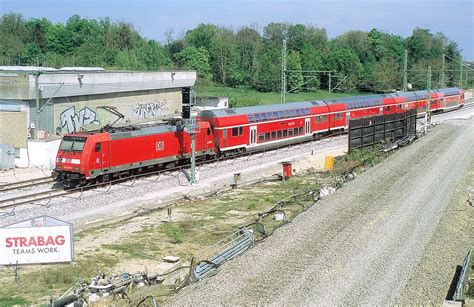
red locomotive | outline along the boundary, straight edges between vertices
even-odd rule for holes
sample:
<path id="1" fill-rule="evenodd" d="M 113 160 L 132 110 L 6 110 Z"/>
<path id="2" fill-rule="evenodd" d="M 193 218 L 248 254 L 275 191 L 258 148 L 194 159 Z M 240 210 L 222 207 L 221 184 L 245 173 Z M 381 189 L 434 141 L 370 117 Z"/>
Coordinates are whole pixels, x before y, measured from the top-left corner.
<path id="1" fill-rule="evenodd" d="M 354 97 L 238 108 L 209 110 L 203 111 L 198 115 L 198 127 L 196 135 L 196 157 L 203 159 L 223 155 L 230 155 L 240 152 L 260 150 L 308 140 L 337 130 L 341 131 L 348 128 L 349 119 L 381 114 L 390 114 L 402 112 L 409 109 L 417 109 L 419 114 L 424 114 L 427 102 L 427 91 L 416 91 L 379 95 L 360 96 Z M 182 121 L 178 120 L 173 123 L 153 126 L 132 126 L 104 129 L 92 132 L 68 134 L 64 136 L 58 152 L 53 177 L 68 187 L 87 184 L 98 180 L 105 181 L 134 174 L 163 168 L 167 166 L 188 163 L 191 155 L 191 136 L 185 131 Z M 456 88 L 448 88 L 431 91 L 431 111 L 440 111 L 463 107 L 464 102 L 464 90 Z"/>

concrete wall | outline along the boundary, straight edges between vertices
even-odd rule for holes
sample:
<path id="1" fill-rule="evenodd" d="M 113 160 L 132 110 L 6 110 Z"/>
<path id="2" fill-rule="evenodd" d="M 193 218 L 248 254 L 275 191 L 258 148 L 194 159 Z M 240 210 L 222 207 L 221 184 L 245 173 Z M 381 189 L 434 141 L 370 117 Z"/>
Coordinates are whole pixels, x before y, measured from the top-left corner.
<path id="1" fill-rule="evenodd" d="M 0 69 L 0 99 L 32 100 L 36 99 L 35 74 L 39 74 L 38 80 L 39 86 L 39 94 L 41 98 L 46 99 L 52 97 L 64 97 L 90 95 L 123 92 L 148 90 L 190 87 L 194 86 L 196 79 L 196 71 L 162 71 L 146 72 L 112 71 L 92 72 L 84 71 L 68 72 L 56 70 L 57 71 L 43 71 L 39 68 L 30 71 L 26 70 L 18 70 L 18 67 L 12 67 L 11 70 L 5 69 Z"/>
<path id="2" fill-rule="evenodd" d="M 6 144 L 13 145 L 17 148 L 26 148 L 27 128 L 27 121 L 28 113 L 25 107 L 21 105 L 20 111 L 5 111 L 0 109 L 0 144 Z"/>
<path id="3" fill-rule="evenodd" d="M 65 97 L 111 93 L 174 88 L 193 87 L 196 80 L 196 71 L 175 71 L 141 72 L 107 71 L 92 73 L 85 72 L 69 73 L 52 73 L 39 75 L 41 98 L 58 97 Z M 35 77 L 29 74 L 29 99 L 35 99 Z"/>
<path id="4" fill-rule="evenodd" d="M 46 130 L 52 135 L 59 135 L 76 131 L 85 126 L 92 127 L 98 127 L 113 123 L 118 118 L 109 112 L 99 108 L 99 106 L 109 106 L 116 107 L 119 112 L 125 115 L 125 119 L 119 123 L 130 122 L 149 119 L 157 119 L 167 117 L 173 117 L 180 114 L 182 102 L 181 93 L 181 89 L 164 89 L 162 90 L 153 90 L 134 92 L 68 97 L 61 97 L 52 99 L 50 103 L 44 107 L 40 113 L 36 113 L 35 101 L 30 101 L 31 107 L 31 122 L 33 122 L 37 130 Z"/>
<path id="5" fill-rule="evenodd" d="M 0 99 L 28 99 L 29 93 L 29 75 L 9 74 L 0 73 Z"/>

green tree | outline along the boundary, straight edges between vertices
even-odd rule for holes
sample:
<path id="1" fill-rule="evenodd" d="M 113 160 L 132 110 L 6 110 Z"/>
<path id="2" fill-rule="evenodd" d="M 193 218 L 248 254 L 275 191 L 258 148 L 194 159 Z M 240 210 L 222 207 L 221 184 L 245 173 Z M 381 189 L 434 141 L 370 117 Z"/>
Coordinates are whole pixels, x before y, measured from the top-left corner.
<path id="1" fill-rule="evenodd" d="M 211 69 L 209 62 L 209 58 L 207 50 L 203 47 L 197 48 L 193 46 L 189 46 L 184 48 L 181 52 L 177 53 L 175 57 L 180 67 L 190 69 L 196 70 L 200 79 L 200 81 L 206 84 L 210 84 L 212 76 L 210 75 Z"/>
<path id="2" fill-rule="evenodd" d="M 301 51 L 305 45 L 306 43 L 306 28 L 304 25 L 300 24 L 295 24 L 297 25 L 289 25 L 287 32 L 288 40 L 288 48 L 291 50 L 297 51 Z"/>
<path id="3" fill-rule="evenodd" d="M 357 89 L 360 84 L 360 80 L 362 76 L 363 67 L 360 61 L 355 52 L 347 48 L 339 49 L 330 53 L 326 59 L 326 63 L 328 70 L 335 70 L 338 72 L 340 81 L 344 78 L 347 80 L 343 82 L 343 87 L 349 90 L 353 90 Z"/>
<path id="4" fill-rule="evenodd" d="M 28 32 L 28 36 L 32 43 L 34 43 L 44 52 L 48 51 L 47 48 L 48 43 L 47 40 L 47 33 L 52 25 L 50 21 L 45 18 L 40 19 L 30 19 L 26 21 L 25 25 Z"/>
<path id="5" fill-rule="evenodd" d="M 281 49 L 283 40 L 288 38 L 288 32 L 289 24 L 287 23 L 270 23 L 263 28 L 263 38 L 264 38 L 267 45 L 272 48 L 277 48 Z"/>
<path id="6" fill-rule="evenodd" d="M 309 25 L 307 25 L 305 29 L 305 41 L 313 46 L 321 53 L 327 51 L 328 43 L 328 38 L 326 30 L 323 28 L 319 28 Z"/>
<path id="7" fill-rule="evenodd" d="M 224 85 L 230 85 L 234 86 L 239 84 L 242 82 L 243 76 L 239 68 L 238 62 L 239 60 L 239 54 L 237 50 L 235 35 L 231 29 L 219 28 L 216 37 L 213 52 L 213 63 L 214 69 L 213 68 L 215 80 Z"/>
<path id="8" fill-rule="evenodd" d="M 309 44 L 305 44 L 300 53 L 301 59 L 301 66 L 303 70 L 308 71 L 314 71 L 323 70 L 323 63 L 322 58 L 319 52 L 313 45 Z M 312 90 L 318 89 L 320 85 L 320 78 L 321 74 L 317 73 L 309 73 L 304 75 L 304 80 L 305 88 Z"/>
<path id="9" fill-rule="evenodd" d="M 27 32 L 23 18 L 20 14 L 14 13 L 9 13 L 2 16 L 0 20 L 0 54 L 5 55 L 11 56 L 13 58 L 18 57 L 22 51 L 24 47 L 24 42 Z"/>
<path id="10" fill-rule="evenodd" d="M 299 52 L 291 51 L 288 55 L 287 59 L 288 61 L 287 66 L 288 70 L 294 71 L 287 75 L 287 90 L 293 92 L 298 92 L 300 91 L 304 81 L 303 76 L 301 71 L 302 69 L 301 60 Z"/>
<path id="11" fill-rule="evenodd" d="M 217 36 L 219 29 L 217 26 L 209 24 L 200 24 L 197 28 L 187 31 L 185 38 L 188 43 L 193 46 L 197 48 L 203 47 L 205 49 L 209 52 L 215 49 L 217 42 Z"/>
<path id="12" fill-rule="evenodd" d="M 76 47 L 74 43 L 73 33 L 62 24 L 56 24 L 51 26 L 48 30 L 46 35 L 47 43 L 47 49 L 53 52 L 60 54 L 66 54 L 72 52 Z"/>
<path id="13" fill-rule="evenodd" d="M 252 83 L 255 76 L 259 61 L 259 55 L 261 54 L 263 46 L 263 42 L 261 37 L 259 33 L 254 29 L 249 27 L 245 27 L 237 32 L 236 37 L 236 49 L 238 53 L 238 63 L 240 72 L 242 75 L 242 82 L 247 85 Z"/>
<path id="14" fill-rule="evenodd" d="M 257 90 L 265 92 L 274 91 L 278 91 L 281 82 L 280 78 L 281 74 L 281 50 L 274 48 L 267 47 L 260 56 L 260 60 L 258 66 L 256 70 L 256 74 L 252 84 Z"/>
<path id="15" fill-rule="evenodd" d="M 375 64 L 374 71 L 374 82 L 373 89 L 378 92 L 389 92 L 398 89 L 402 88 L 402 82 L 403 74 L 402 67 L 398 61 L 391 57 L 386 57 L 380 61 Z"/>
<path id="16" fill-rule="evenodd" d="M 27 43 L 21 52 L 20 56 L 21 62 L 24 65 L 36 65 L 40 60 L 42 55 L 42 51 L 40 47 L 35 43 Z"/>

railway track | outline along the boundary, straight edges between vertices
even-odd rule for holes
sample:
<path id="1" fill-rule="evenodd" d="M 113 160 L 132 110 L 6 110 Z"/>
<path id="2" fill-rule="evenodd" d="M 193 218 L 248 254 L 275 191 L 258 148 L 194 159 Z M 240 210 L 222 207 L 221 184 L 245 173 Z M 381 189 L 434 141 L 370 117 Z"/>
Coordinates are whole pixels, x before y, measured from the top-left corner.
<path id="1" fill-rule="evenodd" d="M 0 193 L 9 191 L 17 189 L 29 188 L 35 186 L 48 183 L 52 183 L 55 181 L 50 177 L 41 177 L 43 178 L 38 178 L 10 183 L 6 184 L 0 185 Z"/>
<path id="2" fill-rule="evenodd" d="M 19 205 L 27 204 L 37 202 L 35 201 L 49 200 L 56 197 L 64 196 L 72 192 L 68 190 L 57 190 L 51 190 L 15 197 L 3 200 L 0 201 L 0 209 L 5 209 L 18 206 Z"/>
<path id="3" fill-rule="evenodd" d="M 85 191 L 101 187 L 105 187 L 115 185 L 127 181 L 143 179 L 148 177 L 164 175 L 183 170 L 189 169 L 190 165 L 187 164 L 168 168 L 157 171 L 129 176 L 113 180 L 114 181 L 101 182 L 81 187 L 73 188 L 65 190 L 60 189 L 44 191 L 2 200 L 0 200 L 0 210 L 10 209 L 20 205 L 31 204 L 37 202 L 70 195 L 77 193 L 81 194 Z M 200 167 L 206 164 L 225 161 L 238 158 L 247 157 L 293 146 L 299 146 L 305 143 L 311 142 L 313 141 L 307 141 L 293 144 L 289 144 L 268 150 L 255 151 L 250 153 L 246 152 L 226 157 L 222 157 L 196 162 L 196 167 Z M 324 137 L 317 141 L 330 138 L 340 137 L 343 133 L 338 133 L 330 136 Z M 47 205 L 45 204 L 37 204 L 40 205 Z"/>
<path id="4" fill-rule="evenodd" d="M 0 209 L 6 209 L 18 206 L 51 199 L 68 195 L 75 193 L 81 193 L 87 190 L 116 184 L 131 180 L 141 179 L 145 177 L 157 176 L 178 171 L 182 171 L 189 168 L 187 164 L 157 171 L 130 176 L 106 182 L 97 183 L 82 187 L 74 188 L 66 190 L 50 190 L 32 194 L 24 195 L 3 200 L 0 200 Z M 50 178 L 47 177 L 43 178 L 38 178 L 37 181 L 26 181 L 18 182 L 16 187 L 12 184 L 0 186 L 0 192 L 9 190 L 18 189 L 46 183 L 54 181 Z M 215 158 L 203 161 L 197 162 L 196 166 L 202 166 L 202 165 L 216 162 L 264 153 L 269 150 L 262 150 L 260 151 L 252 152 L 250 153 L 246 152 L 226 157 Z M 276 150 L 292 146 L 298 146 L 311 141 L 299 142 L 301 143 L 289 144 L 271 149 L 270 151 Z M 469 108 L 474 106 L 474 99 L 469 99 L 461 110 L 467 107 Z M 319 140 L 341 136 L 344 133 L 335 134 L 320 138 Z M 446 114 L 447 113 L 441 113 L 437 115 Z"/>

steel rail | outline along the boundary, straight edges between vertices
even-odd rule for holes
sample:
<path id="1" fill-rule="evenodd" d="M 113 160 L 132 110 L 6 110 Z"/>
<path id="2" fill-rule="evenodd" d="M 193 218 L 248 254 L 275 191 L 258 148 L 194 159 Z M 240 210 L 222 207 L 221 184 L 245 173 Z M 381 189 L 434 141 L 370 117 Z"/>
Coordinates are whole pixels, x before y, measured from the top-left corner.
<path id="1" fill-rule="evenodd" d="M 3 209 L 12 207 L 16 207 L 17 205 L 21 205 L 31 203 L 36 201 L 45 200 L 49 200 L 55 197 L 63 196 L 72 193 L 67 190 L 47 190 L 49 191 L 44 191 L 36 193 L 9 198 L 9 199 L 0 200 L 0 209 Z"/>
<path id="2" fill-rule="evenodd" d="M 17 189 L 20 189 L 27 188 L 43 184 L 55 182 L 52 178 L 48 176 L 49 177 L 44 177 L 27 180 L 8 183 L 6 184 L 0 185 L 0 193 Z"/>

